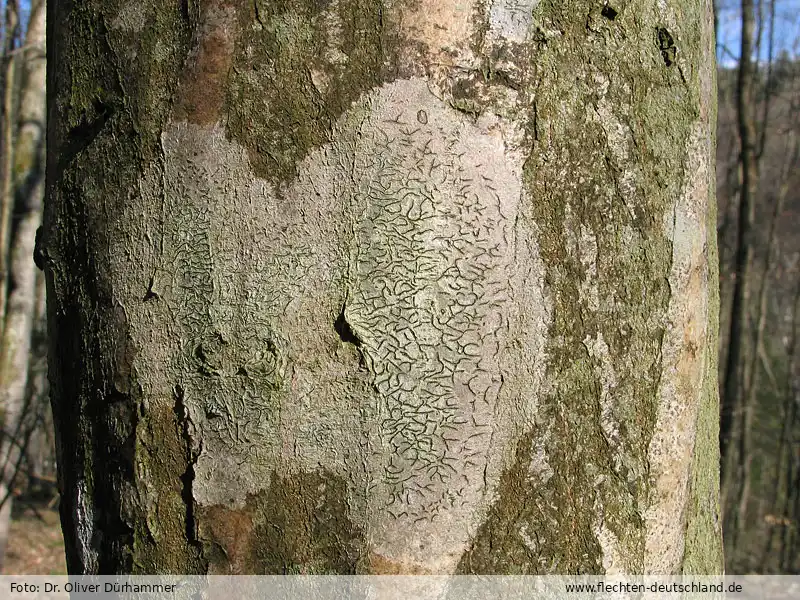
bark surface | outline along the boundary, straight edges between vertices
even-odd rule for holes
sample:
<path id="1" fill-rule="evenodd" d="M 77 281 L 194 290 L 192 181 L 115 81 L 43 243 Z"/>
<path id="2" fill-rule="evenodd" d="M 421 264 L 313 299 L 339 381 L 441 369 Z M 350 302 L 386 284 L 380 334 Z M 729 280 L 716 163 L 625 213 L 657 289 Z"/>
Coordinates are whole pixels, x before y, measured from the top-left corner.
<path id="1" fill-rule="evenodd" d="M 717 278 L 712 156 L 715 114 L 713 19 L 710 3 L 518 1 L 220 0 L 186 3 L 60 0 L 51 4 L 48 204 L 39 253 L 47 272 L 51 344 L 50 367 L 69 569 L 74 572 L 321 573 L 512 573 L 717 572 L 722 568 L 718 511 Z"/>

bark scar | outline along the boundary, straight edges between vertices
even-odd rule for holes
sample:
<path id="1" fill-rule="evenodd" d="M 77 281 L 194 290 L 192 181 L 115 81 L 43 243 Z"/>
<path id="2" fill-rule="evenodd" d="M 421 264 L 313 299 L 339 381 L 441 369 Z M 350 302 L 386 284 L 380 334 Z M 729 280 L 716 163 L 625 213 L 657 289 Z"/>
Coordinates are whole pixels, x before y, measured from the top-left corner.
<path id="1" fill-rule="evenodd" d="M 182 485 L 181 495 L 186 506 L 185 526 L 188 543 L 202 550 L 202 546 L 197 536 L 197 525 L 195 517 L 195 502 L 193 494 L 193 482 L 195 478 L 195 466 L 202 449 L 202 444 L 195 442 L 193 433 L 196 429 L 192 421 L 188 410 L 185 404 L 185 392 L 183 387 L 179 384 L 174 387 L 175 404 L 174 409 L 178 426 L 181 428 L 181 435 L 185 443 L 186 450 L 187 468 L 180 478 Z"/>

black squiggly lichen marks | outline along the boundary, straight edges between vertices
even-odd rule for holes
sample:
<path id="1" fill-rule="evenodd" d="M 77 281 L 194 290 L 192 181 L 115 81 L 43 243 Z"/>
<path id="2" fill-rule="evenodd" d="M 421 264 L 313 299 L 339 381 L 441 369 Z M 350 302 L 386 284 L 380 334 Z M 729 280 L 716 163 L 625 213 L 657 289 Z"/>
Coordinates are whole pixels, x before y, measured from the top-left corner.
<path id="1" fill-rule="evenodd" d="M 423 79 L 399 80 L 361 97 L 337 122 L 331 142 L 315 150 L 298 166 L 298 178 L 279 189 L 254 175 L 245 148 L 225 138 L 224 130 L 180 122 L 171 124 L 163 137 L 163 171 L 149 175 L 149 193 L 163 195 L 162 233 L 154 274 L 146 278 L 138 295 L 142 310 L 164 312 L 154 323 L 171 319 L 173 332 L 139 332 L 139 338 L 170 339 L 170 354 L 146 344 L 137 366 L 148 386 L 170 390 L 181 384 L 196 462 L 192 494 L 199 507 L 242 507 L 249 497 L 269 488 L 274 477 L 323 470 L 348 481 L 348 520 L 370 535 L 369 559 L 446 572 L 453 570 L 488 510 L 501 474 L 511 460 L 525 421 L 535 412 L 538 358 L 546 331 L 538 249 L 520 211 L 522 155 L 508 144 L 519 132 L 488 111 L 473 121 L 432 94 Z M 182 381 L 160 381 L 158 364 L 171 355 Z M 142 302 L 145 288 L 154 296 Z"/>
<path id="2" fill-rule="evenodd" d="M 385 87 L 381 95 L 372 100 L 367 117 L 358 130 L 352 154 L 354 229 L 354 240 L 345 317 L 356 336 L 379 398 L 376 429 L 372 436 L 373 510 L 397 518 L 388 528 L 399 539 L 413 536 L 420 544 L 437 543 L 437 536 L 449 535 L 436 522 L 465 523 L 489 492 L 486 479 L 497 398 L 503 384 L 498 355 L 505 342 L 514 238 L 513 226 L 521 193 L 519 176 L 506 154 L 500 132 L 476 126 L 432 96 L 423 82 L 412 81 Z M 452 536 L 468 535 L 467 526 Z"/>
<path id="3" fill-rule="evenodd" d="M 209 133 L 188 124 L 174 126 L 163 138 L 164 163 L 163 184 L 163 229 L 161 262 L 153 283 L 168 304 L 179 333 L 178 371 L 184 374 L 180 383 L 185 391 L 188 418 L 194 423 L 203 447 L 196 469 L 198 477 L 213 477 L 217 485 L 195 492 L 202 499 L 221 501 L 225 484 L 254 491 L 252 484 L 260 465 L 253 457 L 269 458 L 275 450 L 270 437 L 278 426 L 278 398 L 286 370 L 286 342 L 275 329 L 274 321 L 284 308 L 284 292 L 297 287 L 300 256 L 286 258 L 266 247 L 265 209 L 250 214 L 244 227 L 238 226 L 255 200 L 264 196 L 263 183 L 252 179 L 244 153 L 224 142 L 222 130 Z M 280 261 L 288 276 L 270 285 L 257 263 L 256 255 Z M 292 254 L 292 248 L 283 248 L 282 252 Z M 247 469 L 238 468 L 247 462 Z"/>

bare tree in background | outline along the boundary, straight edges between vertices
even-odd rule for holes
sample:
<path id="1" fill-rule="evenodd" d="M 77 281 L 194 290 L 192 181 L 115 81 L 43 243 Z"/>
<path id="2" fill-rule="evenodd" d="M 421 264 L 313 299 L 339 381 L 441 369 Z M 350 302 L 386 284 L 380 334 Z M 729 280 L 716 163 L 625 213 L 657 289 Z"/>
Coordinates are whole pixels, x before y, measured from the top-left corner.
<path id="1" fill-rule="evenodd" d="M 15 95 L 17 91 L 16 80 L 16 66 L 19 60 L 16 51 L 19 41 L 19 8 L 17 0 L 6 0 L 3 38 L 2 121 L 0 128 L 2 135 L 2 159 L 0 170 L 0 283 L 0 331 L 2 331 L 2 321 L 5 317 L 8 288 L 8 258 L 12 211 L 14 205 L 13 180 L 13 144 L 16 125 Z"/>
<path id="2" fill-rule="evenodd" d="M 736 108 L 739 142 L 738 232 L 736 248 L 733 299 L 731 312 L 727 359 L 722 388 L 722 403 L 720 427 L 720 445 L 723 463 L 722 476 L 722 497 L 724 510 L 731 513 L 726 517 L 732 526 L 726 529 L 726 544 L 729 535 L 735 536 L 738 528 L 736 509 L 731 509 L 730 490 L 742 482 L 743 458 L 733 444 L 741 441 L 746 418 L 743 399 L 744 379 L 743 366 L 748 334 L 747 324 L 750 295 L 750 272 L 752 264 L 752 232 L 754 217 L 754 198 L 758 181 L 758 165 L 755 155 L 756 134 L 754 116 L 754 88 L 753 43 L 755 16 L 755 6 L 753 0 L 742 0 L 742 18 L 740 54 L 736 92 Z"/>
<path id="3" fill-rule="evenodd" d="M 26 31 L 25 46 L 20 54 L 21 74 L 20 96 L 13 152 L 14 219 L 8 222 L 12 232 L 8 264 L 8 281 L 4 284 L 9 291 L 6 304 L 0 349 L 0 404 L 3 412 L 3 435 L 0 443 L 0 561 L 7 539 L 12 497 L 9 493 L 10 487 L 24 453 L 25 434 L 24 419 L 32 336 L 37 296 L 37 271 L 33 260 L 36 232 L 41 222 L 44 187 L 45 97 L 45 5 L 43 0 L 36 0 L 31 5 L 30 20 Z"/>
<path id="4" fill-rule="evenodd" d="M 792 369 L 784 314 L 791 312 L 792 282 L 798 273 L 790 258 L 799 248 L 795 232 L 800 199 L 795 192 L 797 177 L 796 133 L 798 125 L 796 64 L 782 51 L 776 53 L 776 41 L 782 38 L 776 26 L 781 3 L 769 0 L 741 4 L 741 46 L 737 69 L 721 70 L 720 132 L 724 139 L 718 154 L 721 171 L 737 172 L 737 181 L 720 180 L 721 213 L 733 216 L 722 221 L 722 249 L 733 247 L 731 252 L 722 252 L 722 275 L 723 307 L 731 306 L 720 348 L 726 367 L 720 374 L 722 383 L 721 446 L 723 454 L 722 488 L 727 568 L 729 572 L 781 572 L 786 563 L 777 559 L 785 551 L 780 545 L 784 531 L 797 528 L 797 515 L 785 499 L 791 490 L 788 460 L 793 439 L 797 440 L 797 429 L 791 418 L 796 397 L 787 375 Z M 732 149 L 738 149 L 738 156 L 731 162 L 724 156 Z M 732 109 L 722 100 L 732 94 L 736 103 Z M 730 55 L 730 49 L 721 48 L 723 54 Z"/>

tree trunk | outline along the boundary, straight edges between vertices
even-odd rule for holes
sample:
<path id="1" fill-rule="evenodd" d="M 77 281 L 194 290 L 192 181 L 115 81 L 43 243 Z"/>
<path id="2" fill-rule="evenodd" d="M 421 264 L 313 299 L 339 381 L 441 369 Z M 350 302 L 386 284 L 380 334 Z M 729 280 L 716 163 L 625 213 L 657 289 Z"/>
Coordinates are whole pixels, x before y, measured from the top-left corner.
<path id="1" fill-rule="evenodd" d="M 795 476 L 797 461 L 796 425 L 798 408 L 797 393 L 798 389 L 795 370 L 798 339 L 798 316 L 800 305 L 800 285 L 797 285 L 790 313 L 790 323 L 791 327 L 787 349 L 788 362 L 784 402 L 780 415 L 782 424 L 780 439 L 776 456 L 776 475 L 770 505 L 767 540 L 760 571 L 764 573 L 790 573 L 792 566 L 783 562 L 787 549 L 781 542 L 792 542 L 786 538 L 795 528 L 794 522 L 791 484 Z M 795 150 L 798 141 L 794 138 Z M 794 561 L 796 553 L 790 555 Z"/>
<path id="2" fill-rule="evenodd" d="M 37 229 L 41 224 L 45 177 L 44 166 L 45 112 L 45 11 L 44 0 L 31 3 L 31 14 L 26 35 L 26 48 L 23 56 L 18 129 L 14 150 L 15 223 L 9 258 L 10 291 L 6 309 L 5 324 L 0 342 L 0 389 L 2 393 L 3 424 L 4 434 L 0 445 L 0 563 L 3 556 L 7 539 L 11 506 L 10 484 L 16 474 L 23 447 L 20 435 L 26 397 L 28 369 L 35 309 L 37 272 L 32 259 Z"/>
<path id="3" fill-rule="evenodd" d="M 789 189 L 789 178 L 797 166 L 798 146 L 794 130 L 790 130 L 786 135 L 786 152 L 779 176 L 777 192 L 772 200 L 774 205 L 766 240 L 766 253 L 764 258 L 763 273 L 759 287 L 756 313 L 757 317 L 752 351 L 747 369 L 747 384 L 743 403 L 746 417 L 739 446 L 743 459 L 742 480 L 738 489 L 737 507 L 740 533 L 748 529 L 750 494 L 752 479 L 753 439 L 753 423 L 757 406 L 760 381 L 759 357 L 765 355 L 759 351 L 763 348 L 769 305 L 770 287 L 774 276 L 773 267 L 780 254 L 778 235 L 779 222 L 784 215 L 784 208 Z M 777 454 L 776 485 L 779 486 L 783 475 L 785 431 L 782 427 L 780 448 Z M 776 486 L 776 493 L 770 507 L 774 512 L 780 492 Z M 771 541 L 774 525 L 770 525 L 767 537 Z M 750 556 L 754 554 L 750 548 Z M 766 522 L 763 518 L 758 521 Z"/>
<path id="4" fill-rule="evenodd" d="M 663 573 L 720 571 L 716 361 L 717 291 L 713 149 L 716 98 L 711 0 L 629 3 L 425 0 L 412 3 L 374 0 L 156 3 L 61 0 L 50 5 L 48 203 L 38 254 L 48 276 L 51 390 L 58 440 L 62 513 L 70 572 L 297 573 Z"/>
<path id="5" fill-rule="evenodd" d="M 34 320 L 28 369 L 28 384 L 26 392 L 26 405 L 31 413 L 28 422 L 28 440 L 24 462 L 26 466 L 28 478 L 28 490 L 38 494 L 47 491 L 52 492 L 55 457 L 54 453 L 52 411 L 50 407 L 46 365 L 47 351 L 45 284 L 44 275 L 41 271 L 37 271 Z"/>
<path id="6" fill-rule="evenodd" d="M 17 89 L 15 72 L 18 60 L 15 53 L 19 32 L 19 21 L 18 4 L 16 0 L 7 0 L 5 4 L 5 15 L 3 49 L 3 66 L 2 91 L 3 101 L 0 128 L 2 135 L 2 166 L 0 170 L 0 283 L 0 332 L 5 319 L 8 288 L 9 264 L 9 244 L 11 229 L 11 218 L 14 204 L 13 181 L 13 145 L 16 126 L 15 96 Z"/>
<path id="7" fill-rule="evenodd" d="M 752 60 L 755 19 L 753 0 L 742 0 L 742 16 L 741 49 L 736 92 L 738 132 L 740 148 L 739 169 L 739 185 L 738 229 L 728 351 L 723 381 L 720 441 L 723 462 L 722 483 L 725 529 L 730 535 L 726 536 L 726 547 L 731 554 L 736 546 L 740 526 L 738 508 L 738 501 L 745 478 L 746 429 L 749 425 L 750 407 L 745 403 L 747 382 L 744 368 L 748 351 L 753 350 L 748 321 L 750 307 L 753 231 L 758 175 L 758 162 L 755 155 L 756 139 L 754 112 L 754 65 Z"/>

